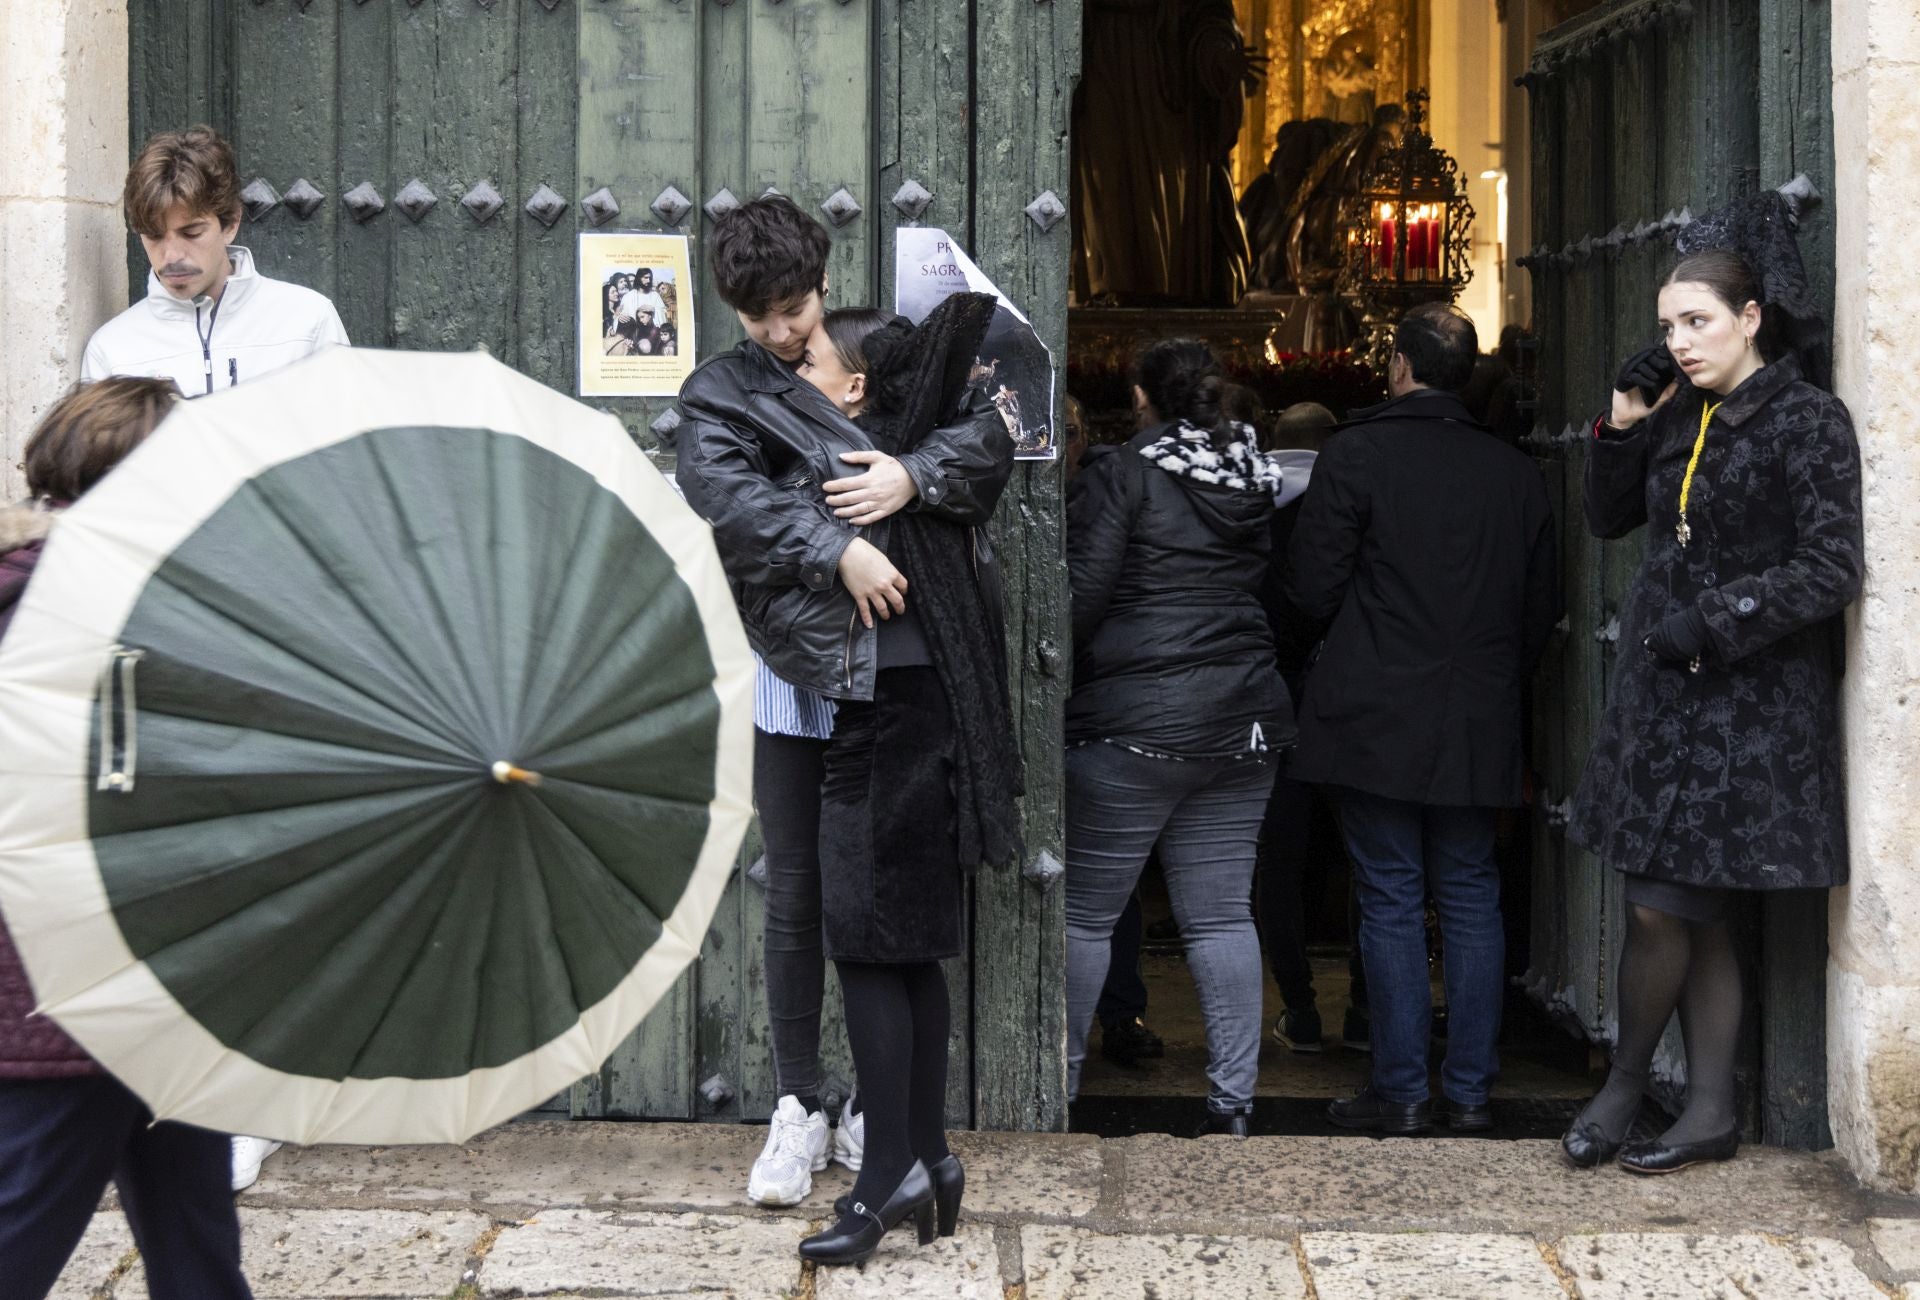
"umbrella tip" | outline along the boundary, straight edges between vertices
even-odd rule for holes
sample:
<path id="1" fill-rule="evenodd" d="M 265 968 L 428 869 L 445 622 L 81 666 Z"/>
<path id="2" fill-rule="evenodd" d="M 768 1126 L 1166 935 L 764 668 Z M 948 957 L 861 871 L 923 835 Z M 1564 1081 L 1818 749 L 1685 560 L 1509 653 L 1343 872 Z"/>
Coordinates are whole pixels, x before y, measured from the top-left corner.
<path id="1" fill-rule="evenodd" d="M 502 785 L 519 783 L 538 787 L 541 783 L 542 779 L 539 773 L 527 770 L 505 760 L 499 760 L 492 765 L 491 773 L 494 780 Z"/>

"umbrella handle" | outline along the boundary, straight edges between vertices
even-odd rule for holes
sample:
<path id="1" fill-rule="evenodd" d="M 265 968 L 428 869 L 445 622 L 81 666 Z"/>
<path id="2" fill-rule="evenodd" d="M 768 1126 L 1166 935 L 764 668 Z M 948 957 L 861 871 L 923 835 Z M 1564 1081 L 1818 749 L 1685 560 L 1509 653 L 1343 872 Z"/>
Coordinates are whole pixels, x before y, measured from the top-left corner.
<path id="1" fill-rule="evenodd" d="M 135 668 L 146 652 L 114 645 L 102 668 L 98 685 L 100 754 L 96 790 L 128 795 L 133 791 L 137 752 L 137 702 L 135 686 Z"/>
<path id="2" fill-rule="evenodd" d="M 503 760 L 492 764 L 491 773 L 494 780 L 502 785 L 518 783 L 537 788 L 542 782 L 542 777 L 538 772 L 530 771 Z"/>

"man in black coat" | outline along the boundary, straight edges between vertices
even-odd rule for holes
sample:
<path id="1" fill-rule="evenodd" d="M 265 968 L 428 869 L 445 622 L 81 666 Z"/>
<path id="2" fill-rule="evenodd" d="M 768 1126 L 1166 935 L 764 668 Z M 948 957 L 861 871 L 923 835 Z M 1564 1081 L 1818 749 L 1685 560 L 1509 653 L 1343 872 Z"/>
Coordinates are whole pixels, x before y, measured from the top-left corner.
<path id="1" fill-rule="evenodd" d="M 1305 615 L 1331 625 L 1305 688 L 1292 774 L 1333 792 L 1357 872 L 1361 948 L 1372 1009 L 1373 1080 L 1358 1096 L 1333 1103 L 1329 1118 L 1342 1126 L 1394 1133 L 1419 1133 L 1432 1125 L 1427 1062 L 1432 1010 L 1423 925 L 1425 898 L 1434 897 L 1445 947 L 1449 1035 L 1442 1080 L 1444 1117 L 1455 1130 L 1489 1129 L 1488 1092 L 1496 1075 L 1504 949 L 1494 846 L 1497 810 L 1523 802 L 1522 693 L 1559 614 L 1551 506 L 1532 460 L 1476 425 L 1456 394 L 1471 377 L 1478 342 L 1470 318 L 1443 303 L 1411 310 L 1397 327 L 1387 403 L 1357 414 L 1319 458 L 1289 549 L 1288 597 Z"/>

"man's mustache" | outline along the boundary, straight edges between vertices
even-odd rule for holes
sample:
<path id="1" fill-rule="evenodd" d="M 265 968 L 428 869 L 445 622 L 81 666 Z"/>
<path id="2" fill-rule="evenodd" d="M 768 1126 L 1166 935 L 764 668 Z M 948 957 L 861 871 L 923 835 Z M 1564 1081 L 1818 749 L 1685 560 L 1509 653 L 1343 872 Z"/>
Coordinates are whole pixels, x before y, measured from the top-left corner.
<path id="1" fill-rule="evenodd" d="M 163 275 L 196 275 L 201 273 L 201 268 L 194 264 L 183 261 L 175 261 L 160 268 L 158 274 Z"/>

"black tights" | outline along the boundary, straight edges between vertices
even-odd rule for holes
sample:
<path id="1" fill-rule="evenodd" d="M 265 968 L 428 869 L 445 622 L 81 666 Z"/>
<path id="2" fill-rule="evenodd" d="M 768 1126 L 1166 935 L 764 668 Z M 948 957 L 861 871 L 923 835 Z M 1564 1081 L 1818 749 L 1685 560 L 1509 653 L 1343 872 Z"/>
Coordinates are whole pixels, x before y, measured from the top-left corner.
<path id="1" fill-rule="evenodd" d="M 1660 1140 L 1665 1143 L 1697 1142 L 1722 1135 L 1739 1122 L 1733 1075 L 1743 1008 L 1739 963 L 1727 922 L 1695 922 L 1636 903 L 1628 906 L 1628 927 L 1618 975 L 1619 1036 L 1606 1084 L 1581 1115 L 1582 1121 L 1597 1126 L 1612 1142 L 1623 1139 L 1638 1111 L 1655 1049 L 1673 1011 L 1678 1010 L 1686 1054 L 1687 1091 L 1685 1111 Z"/>
<path id="2" fill-rule="evenodd" d="M 851 1196 L 876 1211 L 899 1185 L 917 1159 L 930 1166 L 949 1155 L 944 1126 L 948 1058 L 949 1002 L 944 973 L 938 962 L 886 963 L 835 961 L 844 999 L 846 1029 L 857 1075 L 857 1086 L 865 1128 L 864 1160 Z"/>

